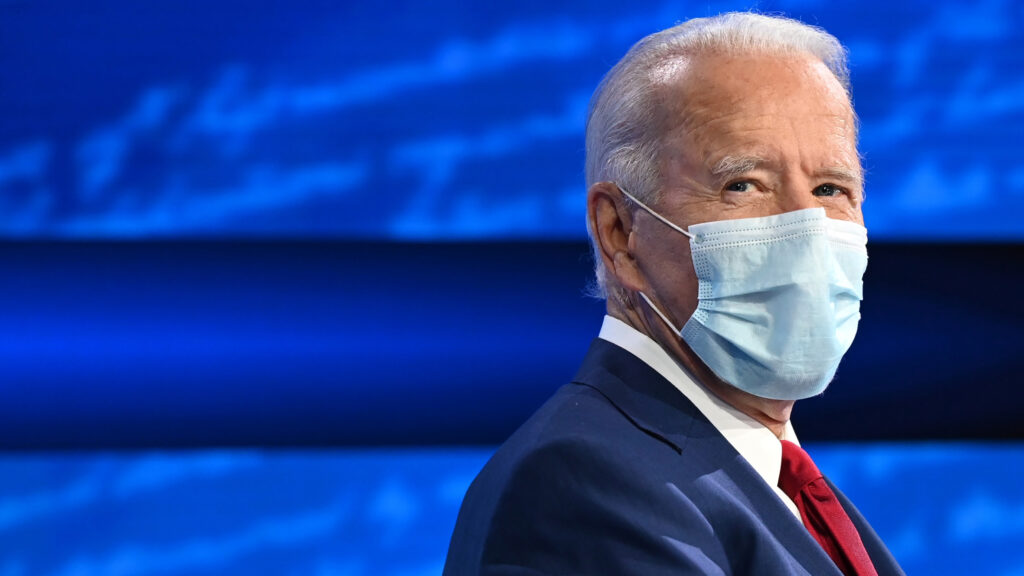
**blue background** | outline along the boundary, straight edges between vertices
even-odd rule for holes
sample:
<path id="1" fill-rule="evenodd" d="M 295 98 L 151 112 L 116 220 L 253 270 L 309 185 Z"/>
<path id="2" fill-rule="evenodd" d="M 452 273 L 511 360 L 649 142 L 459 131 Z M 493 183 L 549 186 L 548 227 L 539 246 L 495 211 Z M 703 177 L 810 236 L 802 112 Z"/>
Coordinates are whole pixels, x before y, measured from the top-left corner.
<path id="1" fill-rule="evenodd" d="M 827 28 L 849 47 L 855 104 L 862 123 L 862 150 L 868 175 L 867 216 L 873 239 L 1024 239 L 1024 162 L 1015 143 L 1024 129 L 1024 7 L 1010 0 L 873 2 L 559 2 L 469 3 L 458 1 L 370 3 L 267 0 L 210 2 L 97 0 L 82 8 L 74 2 L 5 0 L 0 5 L 0 109 L 6 111 L 0 132 L 0 235 L 9 237 L 70 238 L 230 236 L 420 239 L 483 238 L 583 238 L 582 134 L 587 100 L 602 75 L 640 37 L 686 18 L 745 8 L 784 13 Z"/>
<path id="2" fill-rule="evenodd" d="M 346 3 L 303 1 L 0 1 L 0 419 L 0 576 L 47 574 L 437 574 L 462 493 L 491 450 L 572 374 L 599 327 L 603 306 L 582 294 L 591 270 L 584 225 L 583 128 L 587 99 L 601 77 L 638 38 L 683 19 L 738 8 L 780 12 L 826 28 L 850 48 L 854 98 L 861 121 L 871 259 L 859 336 L 827 394 L 797 405 L 794 425 L 821 467 L 857 502 L 911 574 L 1023 574 L 1024 494 L 1015 479 L 1024 469 L 1021 373 L 1024 255 L 1024 6 L 1014 2 L 686 2 Z"/>
<path id="3" fill-rule="evenodd" d="M 463 492 L 492 450 L 457 449 L 309 451 L 211 450 L 167 453 L 67 455 L 59 459 L 38 455 L 0 457 L 4 491 L 0 498 L 0 574 L 7 576 L 214 574 L 309 574 L 321 576 L 423 576 L 440 574 L 448 539 Z M 1024 468 L 1024 450 L 1015 447 L 959 444 L 811 445 L 806 449 L 867 515 L 909 574 L 974 574 L 1009 576 L 1022 574 L 1024 560 L 1019 551 L 1024 542 L 1024 487 L 1005 471 Z M 958 482 L 941 481 L 951 468 L 973 472 Z"/>

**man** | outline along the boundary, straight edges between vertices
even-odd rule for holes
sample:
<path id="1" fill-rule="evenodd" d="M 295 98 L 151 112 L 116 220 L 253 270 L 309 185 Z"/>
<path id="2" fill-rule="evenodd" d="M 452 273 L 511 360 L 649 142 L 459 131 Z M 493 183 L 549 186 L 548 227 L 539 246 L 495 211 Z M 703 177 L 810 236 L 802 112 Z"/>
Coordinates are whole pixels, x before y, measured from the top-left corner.
<path id="1" fill-rule="evenodd" d="M 564 387 L 501 447 L 468 490 L 452 539 L 444 574 L 730 574 L 784 575 L 903 574 L 896 561 L 853 505 L 819 474 L 799 445 L 789 419 L 795 400 L 819 394 L 829 383 L 856 330 L 866 254 L 862 212 L 862 179 L 844 50 L 832 36 L 792 20 L 738 13 L 687 22 L 641 40 L 611 71 L 594 94 L 587 125 L 588 218 L 598 283 L 607 298 L 607 317 L 574 382 Z"/>

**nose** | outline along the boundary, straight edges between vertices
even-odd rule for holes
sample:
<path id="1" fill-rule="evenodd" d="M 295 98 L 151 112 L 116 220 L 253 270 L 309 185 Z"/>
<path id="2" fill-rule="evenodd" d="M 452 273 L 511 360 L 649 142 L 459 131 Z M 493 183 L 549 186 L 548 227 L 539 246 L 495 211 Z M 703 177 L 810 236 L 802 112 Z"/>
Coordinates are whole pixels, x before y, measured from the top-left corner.
<path id="1" fill-rule="evenodd" d="M 811 184 L 803 178 L 799 178 L 786 184 L 776 197 L 780 212 L 787 212 L 811 208 L 821 207 L 822 204 L 819 198 L 813 194 L 813 188 Z"/>

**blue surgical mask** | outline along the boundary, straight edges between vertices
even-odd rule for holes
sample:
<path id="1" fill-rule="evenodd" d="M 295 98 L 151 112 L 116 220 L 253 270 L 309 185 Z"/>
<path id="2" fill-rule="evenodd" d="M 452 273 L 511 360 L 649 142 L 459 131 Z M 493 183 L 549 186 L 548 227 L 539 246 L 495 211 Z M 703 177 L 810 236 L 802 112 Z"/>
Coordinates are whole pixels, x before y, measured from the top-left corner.
<path id="1" fill-rule="evenodd" d="M 856 334 L 862 297 L 862 278 L 867 265 L 866 228 L 855 223 L 827 218 L 824 208 L 811 208 L 765 217 L 718 221 L 693 225 L 684 231 L 623 190 L 629 199 L 673 229 L 689 237 L 693 263 L 698 281 L 698 308 L 680 330 L 643 292 L 639 295 L 720 379 L 735 387 L 762 398 L 796 400 L 818 395 L 827 387 Z"/>

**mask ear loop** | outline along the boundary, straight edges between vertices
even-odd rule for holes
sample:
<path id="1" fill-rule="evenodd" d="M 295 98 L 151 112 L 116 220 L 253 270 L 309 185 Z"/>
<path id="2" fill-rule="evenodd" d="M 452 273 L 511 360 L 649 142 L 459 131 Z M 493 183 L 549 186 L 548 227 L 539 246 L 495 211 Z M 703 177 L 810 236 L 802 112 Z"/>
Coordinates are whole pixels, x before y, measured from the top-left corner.
<path id="1" fill-rule="evenodd" d="M 616 183 L 616 186 L 622 194 L 660 221 L 676 231 L 694 240 L 694 235 L 668 220 L 640 201 Z M 667 326 L 677 334 L 682 335 L 682 331 L 676 327 L 668 318 L 650 299 L 647 295 L 642 292 L 637 292 L 647 304 L 662 320 Z"/>
<path id="2" fill-rule="evenodd" d="M 675 224 L 653 210 L 628 192 L 618 184 L 616 182 L 616 186 L 622 194 L 660 221 L 676 231 L 692 239 L 695 239 L 695 235 L 691 233 Z"/>
<path id="3" fill-rule="evenodd" d="M 676 328 L 675 326 L 659 308 L 642 292 L 637 292 L 648 305 L 664 322 L 668 327 L 681 337 L 682 335 L 682 330 Z"/>

